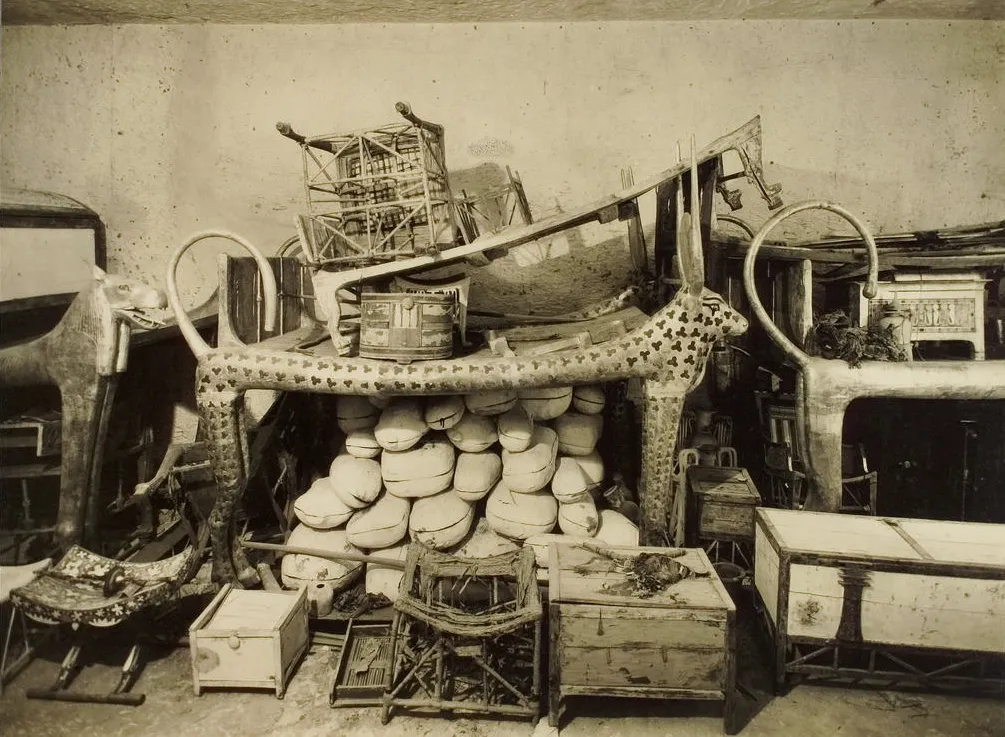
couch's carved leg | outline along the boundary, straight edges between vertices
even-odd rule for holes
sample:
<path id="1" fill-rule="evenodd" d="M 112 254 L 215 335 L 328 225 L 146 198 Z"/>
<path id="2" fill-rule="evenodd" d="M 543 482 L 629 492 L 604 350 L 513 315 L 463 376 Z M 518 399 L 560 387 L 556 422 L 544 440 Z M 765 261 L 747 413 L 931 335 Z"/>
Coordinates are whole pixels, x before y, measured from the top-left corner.
<path id="1" fill-rule="evenodd" d="M 248 562 L 242 550 L 235 542 L 233 531 L 235 510 L 246 485 L 246 461 L 242 452 L 245 445 L 241 438 L 241 425 L 239 417 L 243 395 L 236 393 L 202 394 L 199 398 L 199 407 L 206 434 L 207 445 L 217 484 L 217 497 L 209 519 L 210 536 L 213 559 L 213 576 L 215 580 L 248 586 L 258 582 L 257 574 Z"/>
<path id="2" fill-rule="evenodd" d="M 62 444 L 61 453 L 61 483 L 56 530 L 56 542 L 63 551 L 74 545 L 83 543 L 86 518 L 90 493 L 97 493 L 96 488 L 89 489 L 92 478 L 95 474 L 95 463 L 100 464 L 100 459 L 95 458 L 96 446 L 101 445 L 97 440 L 101 416 L 101 406 L 105 393 L 103 385 L 107 378 L 92 374 L 87 381 L 78 381 L 60 387 L 61 395 Z"/>
<path id="3" fill-rule="evenodd" d="M 670 484 L 672 471 L 672 459 L 683 399 L 679 388 L 654 380 L 645 380 L 643 384 L 643 411 L 640 492 L 642 516 L 642 543 L 648 545 L 666 546 L 669 540 L 668 521 Z"/>
<path id="4" fill-rule="evenodd" d="M 847 402 L 840 400 L 807 397 L 805 393 L 797 420 L 801 425 L 803 465 L 807 475 L 808 489 L 805 509 L 813 511 L 838 512 L 841 505 L 842 452 L 843 424 Z M 806 417 L 813 418 L 807 423 Z"/>

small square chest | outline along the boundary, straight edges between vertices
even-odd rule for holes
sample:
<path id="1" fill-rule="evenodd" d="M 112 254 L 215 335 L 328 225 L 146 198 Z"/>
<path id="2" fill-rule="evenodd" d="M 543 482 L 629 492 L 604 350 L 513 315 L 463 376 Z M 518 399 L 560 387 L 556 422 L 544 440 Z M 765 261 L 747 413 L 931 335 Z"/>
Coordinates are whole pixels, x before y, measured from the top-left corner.
<path id="1" fill-rule="evenodd" d="M 687 471 L 689 513 L 686 536 L 690 544 L 714 540 L 753 543 L 755 527 L 755 511 L 761 502 L 760 496 L 747 470 L 739 467 L 724 467 L 690 466 Z"/>
<path id="2" fill-rule="evenodd" d="M 725 701 L 725 725 L 727 734 L 735 733 L 734 698 L 736 647 L 735 607 L 716 574 L 705 552 L 700 549 L 675 549 L 648 547 L 615 547 L 554 543 L 550 550 L 549 613 L 549 723 L 557 727 L 564 700 L 571 696 L 604 696 L 669 699 L 708 699 Z M 669 554 L 695 573 L 648 598 L 641 598 L 624 567 L 605 553 L 621 556 L 636 556 L 643 553 Z"/>
<path id="3" fill-rule="evenodd" d="M 305 588 L 297 594 L 235 589 L 227 584 L 191 626 L 189 632 L 195 694 L 199 695 L 204 687 L 234 687 L 274 689 L 277 697 L 282 699 L 291 674 L 308 647 L 308 608 Z"/>

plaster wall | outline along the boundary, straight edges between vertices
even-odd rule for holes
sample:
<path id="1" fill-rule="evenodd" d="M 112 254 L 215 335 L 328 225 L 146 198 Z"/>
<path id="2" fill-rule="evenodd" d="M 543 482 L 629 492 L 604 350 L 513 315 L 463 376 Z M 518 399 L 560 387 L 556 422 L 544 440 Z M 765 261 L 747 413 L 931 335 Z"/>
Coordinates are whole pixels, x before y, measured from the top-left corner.
<path id="1" fill-rule="evenodd" d="M 293 215 L 304 210 L 299 148 L 274 130 L 280 119 L 309 134 L 352 130 L 395 120 L 394 101 L 407 100 L 421 117 L 445 124 L 448 168 L 460 172 L 510 165 L 521 174 L 534 211 L 576 206 L 619 188 L 623 166 L 640 179 L 672 163 L 675 143 L 695 134 L 700 145 L 760 114 L 764 128 L 764 161 L 769 180 L 783 183 L 785 202 L 820 196 L 840 202 L 862 215 L 879 232 L 1002 219 L 1005 201 L 1005 23 L 925 21 L 710 21 L 435 25 L 198 25 L 8 26 L 2 31 L 2 184 L 63 192 L 95 208 L 107 222 L 110 268 L 161 284 L 169 253 L 195 229 L 233 228 L 273 253 L 292 232 Z M 508 257 L 486 268 L 478 279 L 494 286 L 472 298 L 488 308 L 570 309 L 612 292 L 626 281 L 630 266 L 619 228 L 595 228 L 570 243 L 571 253 L 527 268 Z M 208 245 L 183 263 L 181 278 L 190 305 L 204 300 L 215 286 L 215 246 Z M 790 219 L 786 236 L 813 236 L 844 225 L 838 220 L 814 221 Z M 743 217 L 760 224 L 767 212 L 754 191 L 745 186 Z"/>

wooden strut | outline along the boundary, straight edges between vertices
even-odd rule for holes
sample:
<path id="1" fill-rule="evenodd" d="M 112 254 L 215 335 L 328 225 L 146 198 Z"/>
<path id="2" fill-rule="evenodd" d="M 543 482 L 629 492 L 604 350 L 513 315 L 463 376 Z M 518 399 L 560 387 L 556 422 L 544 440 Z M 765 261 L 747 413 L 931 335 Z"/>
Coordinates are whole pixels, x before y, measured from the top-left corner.
<path id="1" fill-rule="evenodd" d="M 325 550 L 317 548 L 258 542 L 242 540 L 238 543 L 244 548 L 277 552 L 285 554 L 295 554 L 308 555 L 336 561 L 349 561 L 369 563 L 399 570 L 405 570 L 405 561 L 394 559 L 384 558 L 357 553 Z"/>

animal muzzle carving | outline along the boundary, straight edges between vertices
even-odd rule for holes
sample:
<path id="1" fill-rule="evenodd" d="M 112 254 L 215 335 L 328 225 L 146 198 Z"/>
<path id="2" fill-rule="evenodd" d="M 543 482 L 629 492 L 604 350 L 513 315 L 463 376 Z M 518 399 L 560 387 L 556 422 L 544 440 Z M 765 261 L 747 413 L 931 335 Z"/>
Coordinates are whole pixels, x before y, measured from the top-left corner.
<path id="1" fill-rule="evenodd" d="M 169 315 L 167 308 L 168 303 L 165 293 L 161 290 L 136 281 L 114 275 L 102 274 L 100 278 L 101 287 L 111 310 L 120 318 L 133 326 L 148 329 L 154 329 L 165 325 Z"/>
<path id="2" fill-rule="evenodd" d="M 705 316 L 706 324 L 721 331 L 721 338 L 733 337 L 744 334 L 749 326 L 748 320 L 741 314 L 731 307 L 723 297 L 705 287 L 702 293 L 702 303 Z M 711 334 L 714 338 L 714 329 Z"/>

